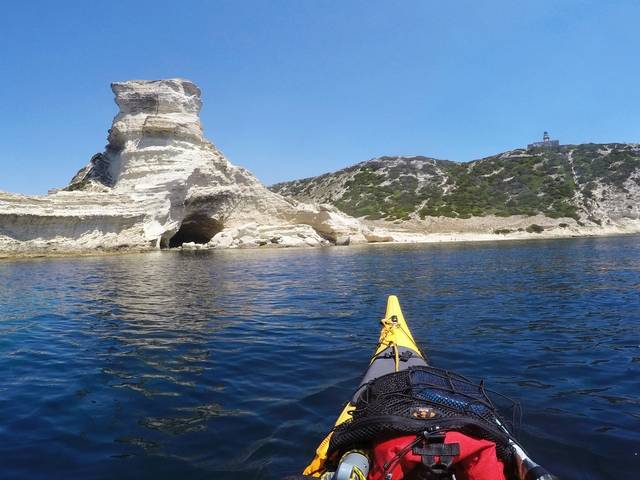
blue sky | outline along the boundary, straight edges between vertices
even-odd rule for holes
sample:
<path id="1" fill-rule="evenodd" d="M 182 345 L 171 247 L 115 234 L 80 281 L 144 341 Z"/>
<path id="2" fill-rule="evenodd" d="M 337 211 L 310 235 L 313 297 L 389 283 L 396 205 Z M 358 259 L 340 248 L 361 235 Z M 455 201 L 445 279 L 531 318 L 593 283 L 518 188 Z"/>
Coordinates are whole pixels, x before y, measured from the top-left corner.
<path id="1" fill-rule="evenodd" d="M 205 133 L 234 163 L 245 166 L 267 184 L 329 172 L 378 155 L 424 155 L 464 162 L 527 144 L 548 130 L 563 143 L 640 141 L 640 34 L 640 2 L 632 1 L 391 1 L 364 0 L 164 1 L 27 1 L 3 3 L 0 27 L 3 39 L 0 45 L 0 190 L 44 194 L 48 188 L 61 186 L 103 146 L 116 108 L 109 85 L 114 80 L 184 77 L 195 81 L 204 92 L 202 117 Z"/>

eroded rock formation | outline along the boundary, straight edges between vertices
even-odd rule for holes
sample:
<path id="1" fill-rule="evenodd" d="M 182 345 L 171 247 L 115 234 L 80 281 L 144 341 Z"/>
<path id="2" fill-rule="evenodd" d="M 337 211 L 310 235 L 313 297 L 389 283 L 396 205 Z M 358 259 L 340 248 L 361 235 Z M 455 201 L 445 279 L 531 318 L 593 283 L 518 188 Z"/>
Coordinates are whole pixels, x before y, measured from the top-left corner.
<path id="1" fill-rule="evenodd" d="M 74 251 L 100 249 L 147 249 L 179 246 L 183 244 L 213 247 L 315 245 L 343 244 L 386 240 L 385 236 L 373 232 L 357 220 L 347 216 L 333 207 L 300 203 L 269 190 L 245 169 L 233 165 L 204 137 L 199 117 L 201 98 L 199 87 L 187 80 L 170 79 L 154 81 L 130 81 L 111 84 L 119 110 L 109 131 L 108 142 L 104 152 L 94 155 L 88 165 L 80 170 L 65 188 L 45 196 L 25 196 L 0 192 L 0 251 L 24 252 L 41 251 Z"/>

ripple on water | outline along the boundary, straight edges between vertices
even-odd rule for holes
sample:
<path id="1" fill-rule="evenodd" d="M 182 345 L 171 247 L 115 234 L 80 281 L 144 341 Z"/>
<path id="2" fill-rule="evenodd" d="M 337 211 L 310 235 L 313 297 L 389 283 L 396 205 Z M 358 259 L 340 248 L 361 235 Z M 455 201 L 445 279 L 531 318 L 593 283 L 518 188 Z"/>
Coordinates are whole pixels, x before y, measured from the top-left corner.
<path id="1" fill-rule="evenodd" d="M 386 294 L 398 294 L 411 327 L 433 363 L 480 379 L 521 402 L 525 416 L 520 437 L 531 454 L 564 478 L 619 478 L 639 470 L 640 425 L 638 375 L 640 371 L 640 245 L 635 237 L 487 244 L 367 247 L 343 249 L 174 253 L 0 263 L 0 367 L 4 373 L 0 386 L 0 464 L 5 478 L 85 478 L 250 478 L 275 479 L 301 469 L 355 387 L 377 339 Z"/>

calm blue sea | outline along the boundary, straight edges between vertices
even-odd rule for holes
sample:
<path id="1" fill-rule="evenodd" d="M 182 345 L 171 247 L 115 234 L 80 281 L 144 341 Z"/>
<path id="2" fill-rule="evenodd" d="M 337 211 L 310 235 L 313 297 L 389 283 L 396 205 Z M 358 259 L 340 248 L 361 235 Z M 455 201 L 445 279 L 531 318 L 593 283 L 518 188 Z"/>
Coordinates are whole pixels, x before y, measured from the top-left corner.
<path id="1" fill-rule="evenodd" d="M 565 479 L 635 479 L 640 471 L 640 237 L 614 238 L 448 245 L 390 246 L 264 251 L 165 252 L 106 257 L 0 261 L 0 479 L 275 479 L 301 470 L 359 380 L 375 345 L 387 294 L 398 294 L 410 327 L 433 363 L 488 382 L 492 387 L 521 401 L 524 413 L 520 439 L 534 458 Z"/>

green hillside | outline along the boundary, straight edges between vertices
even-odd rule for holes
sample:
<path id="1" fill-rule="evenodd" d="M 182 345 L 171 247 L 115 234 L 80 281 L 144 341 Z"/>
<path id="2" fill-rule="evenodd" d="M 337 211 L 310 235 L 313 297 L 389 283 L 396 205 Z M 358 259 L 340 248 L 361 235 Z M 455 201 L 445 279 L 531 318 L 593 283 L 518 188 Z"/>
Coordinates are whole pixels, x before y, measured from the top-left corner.
<path id="1" fill-rule="evenodd" d="M 562 146 L 554 149 L 537 148 L 526 150 L 520 149 L 466 163 L 460 163 L 423 157 L 380 157 L 331 174 L 274 185 L 273 190 L 299 199 L 331 203 L 351 215 L 373 219 L 406 219 L 413 217 L 440 216 L 462 218 L 491 215 L 503 216 L 543 214 L 551 218 L 570 217 L 577 220 L 589 218 L 595 206 L 613 192 L 626 196 L 633 202 L 640 186 L 640 146 L 628 144 L 586 144 Z"/>

